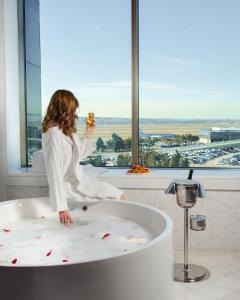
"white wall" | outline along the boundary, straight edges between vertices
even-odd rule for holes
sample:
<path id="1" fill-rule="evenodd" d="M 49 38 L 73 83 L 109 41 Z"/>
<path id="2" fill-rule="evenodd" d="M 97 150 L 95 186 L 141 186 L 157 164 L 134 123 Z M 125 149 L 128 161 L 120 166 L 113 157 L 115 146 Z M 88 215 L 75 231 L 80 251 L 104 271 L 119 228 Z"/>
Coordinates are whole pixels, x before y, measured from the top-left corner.
<path id="1" fill-rule="evenodd" d="M 4 1 L 0 0 L 0 200 L 4 200 L 6 198 L 5 191 L 5 187 L 3 184 L 3 175 L 5 171 L 6 167 L 5 146 L 5 131 L 6 133 L 5 126 L 5 74 L 4 47 L 4 13 L 3 15 L 4 9 Z"/>
<path id="2" fill-rule="evenodd" d="M 4 17 L 5 29 L 5 89 L 6 109 L 7 115 L 6 119 L 7 137 L 7 164 L 8 168 L 13 169 L 20 167 L 20 132 L 19 99 L 19 74 L 18 51 L 18 27 L 17 4 L 17 0 L 4 0 L 4 11 L 5 19 Z"/>
<path id="3" fill-rule="evenodd" d="M 18 59 L 18 31 L 17 8 L 17 0 L 0 0 L 0 201 L 5 200 L 6 198 L 6 189 L 3 182 L 4 176 L 7 172 L 8 168 L 15 168 L 20 166 L 20 133 L 19 110 L 19 80 L 18 76 L 19 72 Z"/>

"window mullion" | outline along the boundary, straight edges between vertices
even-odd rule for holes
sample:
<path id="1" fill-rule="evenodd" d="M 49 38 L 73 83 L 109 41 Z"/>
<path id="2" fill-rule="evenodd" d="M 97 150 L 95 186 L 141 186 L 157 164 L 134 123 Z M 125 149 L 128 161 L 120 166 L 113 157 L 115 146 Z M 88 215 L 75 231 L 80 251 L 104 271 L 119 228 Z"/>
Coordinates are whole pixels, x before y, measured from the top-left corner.
<path id="1" fill-rule="evenodd" d="M 139 0 L 132 0 L 132 9 L 131 23 L 132 25 L 131 32 L 132 46 L 131 44 L 132 60 L 132 165 L 138 164 L 139 160 Z"/>

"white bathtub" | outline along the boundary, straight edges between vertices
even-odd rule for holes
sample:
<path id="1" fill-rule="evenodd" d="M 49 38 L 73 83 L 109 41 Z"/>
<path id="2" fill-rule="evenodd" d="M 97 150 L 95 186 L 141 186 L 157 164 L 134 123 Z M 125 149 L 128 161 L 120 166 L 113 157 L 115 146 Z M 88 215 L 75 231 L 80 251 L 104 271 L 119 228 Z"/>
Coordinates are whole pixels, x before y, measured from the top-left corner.
<path id="1" fill-rule="evenodd" d="M 106 300 L 174 300 L 172 273 L 173 260 L 172 245 L 172 222 L 168 215 L 157 209 L 127 201 L 107 201 L 95 205 L 91 204 L 86 214 L 95 213 L 102 213 L 136 222 L 153 231 L 156 237 L 136 250 L 104 258 L 81 262 L 75 261 L 65 264 L 57 264 L 41 265 L 37 264 L 25 265 L 0 265 L 0 283 L 1 299 L 10 300 Z M 0 225 L 3 229 L 5 223 L 13 222 L 20 219 L 37 218 L 43 215 L 48 216 L 55 214 L 50 211 L 48 198 L 25 199 L 0 202 Z M 74 209 L 74 204 L 70 204 L 71 209 Z M 1 248 L 0 250 L 0 262 L 1 260 Z"/>

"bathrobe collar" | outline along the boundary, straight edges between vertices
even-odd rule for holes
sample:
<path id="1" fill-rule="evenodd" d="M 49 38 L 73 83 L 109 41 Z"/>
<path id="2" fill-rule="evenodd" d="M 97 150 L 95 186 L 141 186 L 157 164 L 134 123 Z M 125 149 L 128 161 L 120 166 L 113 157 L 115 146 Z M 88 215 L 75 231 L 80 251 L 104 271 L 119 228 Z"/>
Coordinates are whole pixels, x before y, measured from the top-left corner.
<path id="1" fill-rule="evenodd" d="M 54 126 L 50 128 L 57 128 L 58 132 L 59 131 L 66 141 L 72 145 L 73 145 L 73 142 L 71 138 L 64 134 L 62 130 L 61 129 L 60 130 L 58 126 Z"/>

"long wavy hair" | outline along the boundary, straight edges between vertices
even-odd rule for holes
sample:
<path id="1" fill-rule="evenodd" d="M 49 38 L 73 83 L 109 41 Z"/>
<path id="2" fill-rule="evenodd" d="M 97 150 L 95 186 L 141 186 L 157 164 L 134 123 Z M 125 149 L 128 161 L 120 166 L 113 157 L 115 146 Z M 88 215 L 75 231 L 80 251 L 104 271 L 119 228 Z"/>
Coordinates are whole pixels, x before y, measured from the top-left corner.
<path id="1" fill-rule="evenodd" d="M 42 124 L 42 132 L 44 133 L 50 128 L 57 125 L 59 129 L 61 129 L 64 134 L 70 137 L 77 131 L 76 127 L 76 123 L 77 117 L 76 111 L 79 106 L 78 100 L 73 93 L 67 90 L 58 90 L 54 92 L 51 98 L 48 106 L 47 111 Z"/>

